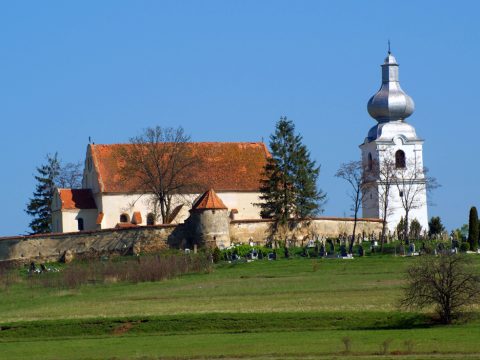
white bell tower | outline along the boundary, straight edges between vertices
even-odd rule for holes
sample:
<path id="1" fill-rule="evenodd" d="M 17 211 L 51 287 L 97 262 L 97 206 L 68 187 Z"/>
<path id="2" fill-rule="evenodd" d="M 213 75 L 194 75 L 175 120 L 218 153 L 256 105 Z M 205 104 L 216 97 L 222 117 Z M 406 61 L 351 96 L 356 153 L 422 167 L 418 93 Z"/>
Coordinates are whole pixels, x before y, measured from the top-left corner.
<path id="1" fill-rule="evenodd" d="M 367 182 L 365 189 L 362 207 L 363 211 L 363 217 L 374 218 L 384 218 L 385 199 L 388 199 L 387 217 L 388 229 L 393 232 L 402 217 L 406 218 L 408 208 L 408 219 L 410 224 L 413 219 L 419 220 L 423 230 L 428 230 L 427 195 L 422 150 L 424 141 L 418 137 L 413 127 L 404 120 L 414 112 L 414 101 L 400 88 L 398 73 L 399 66 L 395 58 L 389 51 L 382 67 L 382 84 L 379 90 L 368 102 L 368 113 L 378 122 L 369 131 L 364 143 L 360 146 Z"/>

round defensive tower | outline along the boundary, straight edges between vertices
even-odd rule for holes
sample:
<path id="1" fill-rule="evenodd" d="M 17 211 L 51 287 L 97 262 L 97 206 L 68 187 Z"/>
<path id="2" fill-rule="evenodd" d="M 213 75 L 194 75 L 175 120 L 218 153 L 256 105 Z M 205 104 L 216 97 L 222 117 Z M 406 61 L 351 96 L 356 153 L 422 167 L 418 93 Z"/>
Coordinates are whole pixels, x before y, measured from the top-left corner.
<path id="1" fill-rule="evenodd" d="M 195 240 L 194 240 L 198 245 L 213 248 L 217 246 L 221 249 L 230 246 L 229 222 L 228 209 L 223 202 L 218 196 L 212 188 L 203 194 L 194 204 L 190 211 L 191 215 L 190 221 L 192 228 Z"/>

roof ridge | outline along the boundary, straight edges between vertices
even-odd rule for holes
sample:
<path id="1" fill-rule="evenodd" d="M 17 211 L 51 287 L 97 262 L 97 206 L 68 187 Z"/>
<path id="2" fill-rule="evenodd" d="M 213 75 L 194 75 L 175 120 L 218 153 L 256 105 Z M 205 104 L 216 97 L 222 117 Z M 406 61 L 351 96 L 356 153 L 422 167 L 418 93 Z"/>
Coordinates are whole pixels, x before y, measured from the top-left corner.
<path id="1" fill-rule="evenodd" d="M 261 145 L 265 146 L 265 143 L 261 141 L 256 141 L 258 142 L 252 141 L 190 141 L 184 143 L 191 144 L 250 144 Z M 130 145 L 135 145 L 132 143 L 127 143 L 121 143 L 99 144 L 88 144 L 93 147 L 108 146 Z M 160 143 L 174 143 L 172 142 L 157 142 Z M 144 144 L 148 146 L 148 143 Z"/>

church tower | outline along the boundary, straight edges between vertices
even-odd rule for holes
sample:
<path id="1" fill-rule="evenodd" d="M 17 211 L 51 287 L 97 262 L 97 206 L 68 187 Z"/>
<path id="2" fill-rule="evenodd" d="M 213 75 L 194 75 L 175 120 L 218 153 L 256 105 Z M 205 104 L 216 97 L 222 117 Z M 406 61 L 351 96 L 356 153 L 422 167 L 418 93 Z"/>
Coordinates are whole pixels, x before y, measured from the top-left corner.
<path id="1" fill-rule="evenodd" d="M 385 199 L 388 199 L 387 215 L 388 229 L 393 232 L 402 217 L 408 217 L 409 223 L 415 218 L 419 221 L 423 230 L 428 230 L 427 198 L 425 177 L 422 152 L 423 140 L 418 137 L 413 126 L 405 121 L 414 111 L 414 101 L 401 88 L 399 82 L 399 66 L 395 58 L 389 51 L 382 66 L 382 84 L 377 93 L 371 97 L 368 103 L 368 113 L 378 122 L 369 131 L 364 143 L 360 146 L 367 184 L 364 190 L 363 207 L 363 217 L 372 218 L 384 218 Z"/>

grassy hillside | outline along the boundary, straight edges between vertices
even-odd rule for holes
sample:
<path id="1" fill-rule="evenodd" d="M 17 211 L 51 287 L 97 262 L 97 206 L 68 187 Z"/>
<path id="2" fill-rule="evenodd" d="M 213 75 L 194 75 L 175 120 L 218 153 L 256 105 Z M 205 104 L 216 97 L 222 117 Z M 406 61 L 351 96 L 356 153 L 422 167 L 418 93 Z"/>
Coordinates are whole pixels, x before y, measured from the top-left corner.
<path id="1" fill-rule="evenodd" d="M 401 292 L 404 270 L 413 259 L 387 256 L 378 256 L 351 260 L 316 260 L 304 259 L 256 262 L 245 264 L 220 264 L 210 273 L 185 275 L 171 280 L 135 284 L 117 283 L 82 286 L 76 289 L 45 288 L 26 279 L 3 290 L 0 297 L 0 347 L 3 358 L 19 359 L 30 357 L 38 359 L 173 358 L 311 358 L 339 356 L 358 358 L 388 358 L 393 353 L 397 359 L 404 355 L 410 358 L 463 358 L 480 354 L 480 321 L 474 318 L 470 323 L 443 327 L 432 324 L 427 314 L 401 313 L 395 305 Z M 346 354 L 344 342 L 351 343 L 351 350 Z"/>

